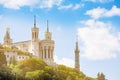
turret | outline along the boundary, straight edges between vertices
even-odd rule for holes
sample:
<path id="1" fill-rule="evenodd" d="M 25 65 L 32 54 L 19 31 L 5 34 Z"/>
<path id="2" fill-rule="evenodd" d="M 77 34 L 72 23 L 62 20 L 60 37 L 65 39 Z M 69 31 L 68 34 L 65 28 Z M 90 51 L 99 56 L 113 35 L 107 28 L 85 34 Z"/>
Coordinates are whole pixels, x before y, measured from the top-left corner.
<path id="1" fill-rule="evenodd" d="M 36 23 L 36 16 L 34 16 L 34 27 L 31 29 L 32 33 L 31 47 L 30 51 L 32 54 L 33 55 L 37 57 L 39 56 L 39 28 L 37 28 Z"/>
<path id="2" fill-rule="evenodd" d="M 98 76 L 97 80 L 106 80 L 105 77 L 106 76 L 102 73 L 98 73 L 98 75 L 96 76 Z"/>
<path id="3" fill-rule="evenodd" d="M 76 41 L 75 54 L 75 68 L 78 70 L 80 70 L 79 59 L 79 51 L 80 53 L 78 46 L 78 36 L 76 40 Z"/>
<path id="4" fill-rule="evenodd" d="M 9 47 L 13 46 L 12 45 L 12 39 L 10 37 L 10 33 L 9 28 L 6 28 L 6 33 L 4 37 L 4 46 Z"/>
<path id="5" fill-rule="evenodd" d="M 49 65 L 53 65 L 54 63 L 54 40 L 52 40 L 52 34 L 53 33 L 49 32 L 49 28 L 48 21 L 47 22 L 47 28 L 45 34 L 45 39 L 41 41 L 41 57 L 42 55 L 41 59 L 42 59 Z"/>
<path id="6" fill-rule="evenodd" d="M 32 41 L 36 41 L 40 39 L 38 37 L 39 35 L 39 28 L 36 27 L 36 16 L 34 16 L 34 27 L 31 29 L 32 33 Z"/>
<path id="7" fill-rule="evenodd" d="M 49 33 L 49 28 L 48 19 L 47 21 L 47 29 L 45 33 L 45 40 L 51 40 L 52 35 L 50 31 Z"/>

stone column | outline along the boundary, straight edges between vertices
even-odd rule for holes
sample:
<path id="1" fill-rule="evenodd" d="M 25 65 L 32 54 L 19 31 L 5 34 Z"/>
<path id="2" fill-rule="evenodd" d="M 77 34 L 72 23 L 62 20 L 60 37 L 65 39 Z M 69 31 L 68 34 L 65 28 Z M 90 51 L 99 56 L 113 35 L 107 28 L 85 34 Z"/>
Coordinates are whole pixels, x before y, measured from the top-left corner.
<path id="1" fill-rule="evenodd" d="M 46 48 L 46 58 L 48 61 L 48 45 Z"/>
<path id="2" fill-rule="evenodd" d="M 51 55 L 52 53 L 51 57 L 53 60 L 53 49 L 51 49 Z"/>
<path id="3" fill-rule="evenodd" d="M 52 47 L 51 49 L 51 60 L 53 58 Z"/>
<path id="4" fill-rule="evenodd" d="M 44 55 L 44 49 L 45 51 L 44 46 L 42 50 L 43 50 L 43 59 L 44 61 L 44 57 L 45 53 Z"/>
<path id="5" fill-rule="evenodd" d="M 46 47 L 44 50 L 44 57 L 46 60 Z"/>
<path id="6" fill-rule="evenodd" d="M 43 59 L 43 49 L 41 49 L 41 59 Z"/>
<path id="7" fill-rule="evenodd" d="M 49 50 L 49 54 L 50 56 L 49 55 L 51 61 L 51 47 Z"/>

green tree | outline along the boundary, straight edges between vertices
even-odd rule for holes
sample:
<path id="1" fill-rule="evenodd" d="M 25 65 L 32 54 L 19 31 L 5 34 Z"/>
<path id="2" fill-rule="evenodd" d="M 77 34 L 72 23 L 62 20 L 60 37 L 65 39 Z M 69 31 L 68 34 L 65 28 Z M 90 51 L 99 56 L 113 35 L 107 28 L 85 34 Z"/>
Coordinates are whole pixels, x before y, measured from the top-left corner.
<path id="1" fill-rule="evenodd" d="M 44 71 L 37 70 L 35 71 L 27 72 L 25 77 L 27 77 L 25 78 L 31 80 L 35 80 L 39 79 L 40 75 L 39 77 L 41 71 L 42 74 L 43 72 Z"/>
<path id="2" fill-rule="evenodd" d="M 51 66 L 45 66 L 44 71 L 49 74 L 51 75 L 49 76 L 54 76 L 55 72 L 55 69 Z"/>
<path id="3" fill-rule="evenodd" d="M 14 74 L 12 74 L 12 70 L 7 66 L 6 65 L 2 65 L 0 68 L 0 80 L 13 80 L 14 78 Z"/>
<path id="4" fill-rule="evenodd" d="M 0 52 L 0 68 L 2 65 L 6 65 L 8 63 L 6 61 L 6 57 L 3 52 Z"/>
<path id="5" fill-rule="evenodd" d="M 52 76 L 51 78 L 50 74 L 46 73 L 44 70 L 37 70 L 35 71 L 27 72 L 25 77 L 27 78 L 25 79 L 34 80 L 52 80 Z"/>
<path id="6" fill-rule="evenodd" d="M 67 80 L 71 80 L 73 79 L 69 76 L 65 79 Z"/>
<path id="7" fill-rule="evenodd" d="M 26 59 L 22 61 L 21 61 L 17 64 L 13 70 L 14 74 L 15 72 L 17 76 L 21 77 L 25 77 L 26 73 L 29 72 L 30 72 L 38 70 L 43 70 L 47 64 L 43 61 L 39 59 L 35 58 L 28 58 L 30 59 Z"/>
<path id="8" fill-rule="evenodd" d="M 16 65 L 17 64 L 17 60 L 16 60 L 15 56 L 11 56 L 13 57 L 10 57 L 10 64 Z"/>

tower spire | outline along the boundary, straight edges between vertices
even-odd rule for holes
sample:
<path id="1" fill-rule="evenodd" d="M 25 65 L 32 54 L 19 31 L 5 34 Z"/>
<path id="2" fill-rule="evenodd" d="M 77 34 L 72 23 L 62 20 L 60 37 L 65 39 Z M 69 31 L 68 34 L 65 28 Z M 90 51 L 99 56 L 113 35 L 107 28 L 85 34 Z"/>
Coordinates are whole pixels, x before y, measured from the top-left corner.
<path id="1" fill-rule="evenodd" d="M 10 39 L 10 37 L 9 28 L 7 26 L 6 31 L 6 33 L 5 38 Z"/>
<path id="2" fill-rule="evenodd" d="M 11 47 L 12 41 L 11 37 L 10 39 L 10 34 L 8 26 L 6 29 L 6 33 L 4 39 L 4 46 Z"/>
<path id="3" fill-rule="evenodd" d="M 36 15 L 34 15 L 34 28 L 36 28 Z"/>
<path id="4" fill-rule="evenodd" d="M 53 33 L 49 32 L 49 28 L 48 19 L 47 21 L 47 25 L 45 33 L 45 39 L 47 40 L 51 40 L 52 34 Z"/>
<path id="5" fill-rule="evenodd" d="M 36 15 L 34 15 L 34 27 L 31 29 L 32 33 L 32 41 L 37 41 L 38 40 L 39 32 L 39 28 L 36 27 Z"/>
<path id="6" fill-rule="evenodd" d="M 78 34 L 76 38 L 76 42 L 75 53 L 75 68 L 78 70 L 80 70 L 79 58 L 79 54 L 80 50 L 79 52 L 78 41 Z"/>
<path id="7" fill-rule="evenodd" d="M 49 32 L 49 28 L 48 19 L 47 22 L 47 32 Z"/>
<path id="8" fill-rule="evenodd" d="M 76 37 L 76 50 L 78 50 L 79 52 L 78 45 L 78 34 Z"/>

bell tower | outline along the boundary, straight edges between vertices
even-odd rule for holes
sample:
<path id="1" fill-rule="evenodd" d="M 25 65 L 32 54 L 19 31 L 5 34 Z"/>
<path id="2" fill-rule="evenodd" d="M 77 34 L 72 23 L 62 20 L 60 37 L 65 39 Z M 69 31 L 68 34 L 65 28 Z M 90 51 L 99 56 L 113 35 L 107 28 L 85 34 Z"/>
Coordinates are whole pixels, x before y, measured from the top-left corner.
<path id="1" fill-rule="evenodd" d="M 76 41 L 76 42 L 75 55 L 75 68 L 78 70 L 80 70 L 79 57 L 79 51 L 80 53 L 78 46 L 78 35 Z"/>
<path id="2" fill-rule="evenodd" d="M 8 26 L 6 29 L 6 33 L 4 39 L 4 46 L 9 47 L 13 46 L 12 45 L 12 39 L 10 37 L 10 32 Z"/>
<path id="3" fill-rule="evenodd" d="M 30 52 L 31 52 L 33 56 L 38 57 L 39 55 L 39 28 L 36 27 L 36 16 L 34 16 L 34 26 L 31 30 L 32 32 L 32 36 L 31 45 Z"/>
<path id="4" fill-rule="evenodd" d="M 34 26 L 31 31 L 32 31 L 32 41 L 36 41 L 40 38 L 38 38 L 39 34 L 39 28 L 36 27 L 36 16 L 34 16 Z"/>
<path id="5" fill-rule="evenodd" d="M 48 65 L 54 65 L 54 45 L 55 43 L 53 39 L 52 41 L 52 34 L 49 30 L 48 21 L 47 22 L 47 30 L 45 32 L 45 39 L 41 41 L 41 59 L 45 61 Z"/>
<path id="6" fill-rule="evenodd" d="M 52 35 L 50 31 L 49 33 L 49 28 L 48 19 L 47 21 L 47 29 L 45 33 L 45 40 L 51 40 Z"/>
<path id="7" fill-rule="evenodd" d="M 97 80 L 106 80 L 105 77 L 106 76 L 102 73 L 98 73 L 98 77 Z"/>

